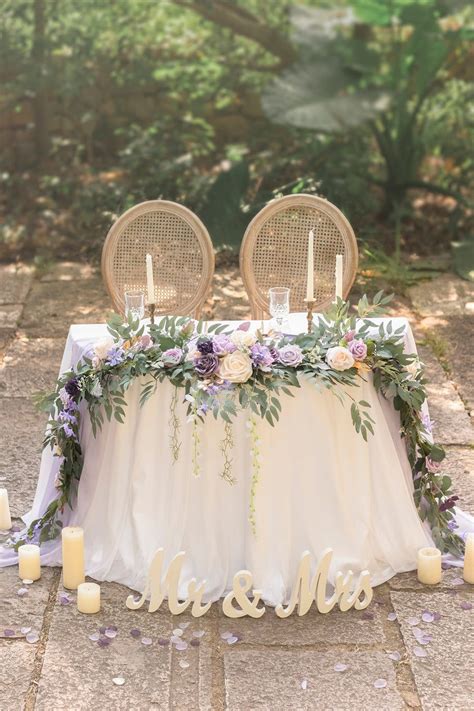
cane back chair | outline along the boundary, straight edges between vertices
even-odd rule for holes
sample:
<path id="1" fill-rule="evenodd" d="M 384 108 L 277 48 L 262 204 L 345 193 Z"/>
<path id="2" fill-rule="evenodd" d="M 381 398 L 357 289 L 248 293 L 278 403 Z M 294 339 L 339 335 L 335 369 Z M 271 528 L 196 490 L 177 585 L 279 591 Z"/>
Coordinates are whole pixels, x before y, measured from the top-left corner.
<path id="1" fill-rule="evenodd" d="M 256 215 L 247 227 L 240 250 L 240 269 L 249 298 L 253 318 L 260 319 L 268 314 L 268 291 L 270 287 L 285 286 L 290 288 L 290 309 L 294 312 L 304 312 L 306 308 L 304 300 L 306 296 L 308 236 L 311 229 L 314 233 L 314 269 L 315 311 L 323 311 L 334 299 L 336 254 L 343 254 L 343 297 L 347 297 L 355 277 L 358 260 L 358 251 L 356 239 L 350 224 L 338 208 L 325 199 L 313 195 L 295 194 L 273 200 Z"/>
<path id="2" fill-rule="evenodd" d="M 199 317 L 210 287 L 214 271 L 214 252 L 210 237 L 204 225 L 196 215 L 184 206 L 166 200 L 154 200 L 141 203 L 129 209 L 112 226 L 103 245 L 101 267 L 105 284 L 117 311 L 123 314 L 125 304 L 124 291 L 142 290 L 146 293 L 146 255 L 150 254 L 153 260 L 156 312 L 161 314 L 184 315 Z"/>

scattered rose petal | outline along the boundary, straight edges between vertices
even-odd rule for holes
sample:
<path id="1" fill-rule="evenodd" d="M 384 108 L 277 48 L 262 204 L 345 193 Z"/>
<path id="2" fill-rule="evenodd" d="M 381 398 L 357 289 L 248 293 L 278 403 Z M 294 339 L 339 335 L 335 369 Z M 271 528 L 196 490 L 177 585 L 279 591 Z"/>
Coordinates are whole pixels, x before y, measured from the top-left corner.
<path id="1" fill-rule="evenodd" d="M 15 631 L 11 629 L 4 629 L 3 635 L 5 636 L 3 637 L 14 637 L 15 635 Z"/>
<path id="2" fill-rule="evenodd" d="M 179 628 L 183 629 L 181 630 L 185 630 L 189 627 L 190 623 L 191 622 L 183 622 L 179 624 Z"/>
<path id="3" fill-rule="evenodd" d="M 106 638 L 100 638 L 97 643 L 99 647 L 104 648 L 109 646 L 110 644 L 110 640 Z"/>
<path id="4" fill-rule="evenodd" d="M 417 646 L 418 647 L 414 647 L 413 652 L 416 657 L 427 657 L 428 655 L 427 651 L 421 647 Z"/>
<path id="5" fill-rule="evenodd" d="M 374 613 L 373 613 L 369 611 L 364 611 L 361 616 L 361 619 L 366 620 L 373 620 L 374 618 Z"/>
<path id="6" fill-rule="evenodd" d="M 104 634 L 107 628 L 105 626 L 101 626 L 99 629 L 99 632 L 102 634 Z"/>
<path id="7" fill-rule="evenodd" d="M 334 666 L 334 671 L 339 672 L 343 672 L 347 670 L 348 669 L 348 665 L 341 663 L 336 663 Z"/>
<path id="8" fill-rule="evenodd" d="M 134 628 L 130 630 L 130 635 L 135 638 L 136 638 L 140 637 L 141 633 L 139 629 L 135 628 Z"/>
<path id="9" fill-rule="evenodd" d="M 71 596 L 68 593 L 62 592 L 60 593 L 59 594 L 59 603 L 62 605 L 66 605 L 70 604 L 72 600 Z"/>
<path id="10" fill-rule="evenodd" d="M 441 615 L 440 613 L 436 612 L 434 614 L 434 621 L 436 622 L 440 620 L 442 616 Z"/>
<path id="11" fill-rule="evenodd" d="M 200 638 L 204 636 L 205 632 L 204 630 L 197 630 L 193 631 L 193 636 L 197 638 Z"/>
<path id="12" fill-rule="evenodd" d="M 100 634 L 99 632 L 95 632 L 90 635 L 89 636 L 89 640 L 96 642 L 100 639 Z"/>
<path id="13" fill-rule="evenodd" d="M 173 635 L 177 637 L 181 637 L 183 634 L 183 630 L 178 628 L 177 628 L 173 630 Z"/>
<path id="14" fill-rule="evenodd" d="M 463 600 L 463 601 L 460 602 L 460 606 L 462 609 L 467 611 L 472 609 L 473 607 L 472 603 Z"/>
<path id="15" fill-rule="evenodd" d="M 122 677 L 116 677 L 112 679 L 113 683 L 118 686 L 121 686 L 125 684 L 125 679 Z"/>
<path id="16" fill-rule="evenodd" d="M 420 637 L 417 640 L 420 645 L 425 646 L 429 644 L 432 640 L 432 637 L 429 635 L 424 635 Z"/>
<path id="17" fill-rule="evenodd" d="M 105 636 L 110 639 L 114 639 L 117 635 L 117 631 L 109 628 L 105 630 Z"/>
<path id="18" fill-rule="evenodd" d="M 148 646 L 152 644 L 152 639 L 148 637 L 143 637 L 141 641 L 143 645 Z"/>
<path id="19" fill-rule="evenodd" d="M 32 585 L 34 581 L 30 579 L 23 579 L 22 581 L 24 585 Z"/>
<path id="20" fill-rule="evenodd" d="M 28 594 L 29 590 L 26 588 L 23 587 L 18 589 L 17 594 L 18 596 L 22 597 Z"/>
<path id="21" fill-rule="evenodd" d="M 190 666 L 189 662 L 187 662 L 184 660 L 180 660 L 179 662 L 179 666 L 183 669 L 185 669 L 189 667 Z"/>
<path id="22" fill-rule="evenodd" d="M 195 638 L 194 638 L 190 640 L 190 645 L 194 647 L 198 647 L 200 644 L 200 643 L 199 639 Z"/>
<path id="23" fill-rule="evenodd" d="M 387 620 L 391 621 L 395 621 L 397 618 L 396 613 L 394 612 L 389 612 L 387 616 Z"/>
<path id="24" fill-rule="evenodd" d="M 420 620 L 419 618 L 415 617 L 408 617 L 407 620 L 408 625 L 413 626 L 415 626 L 419 624 Z"/>
<path id="25" fill-rule="evenodd" d="M 424 611 L 422 615 L 422 618 L 423 622 L 428 623 L 430 623 L 434 621 L 434 614 L 428 611 Z"/>
<path id="26" fill-rule="evenodd" d="M 115 625 L 108 625 L 107 629 L 110 630 L 117 632 L 118 632 L 118 627 Z"/>
<path id="27" fill-rule="evenodd" d="M 187 649 L 188 648 L 188 644 L 186 641 L 182 640 L 181 640 L 177 643 L 176 643 L 175 647 L 177 651 L 183 651 Z"/>
<path id="28" fill-rule="evenodd" d="M 170 639 L 170 640 L 172 644 L 176 644 L 180 642 L 181 640 L 181 638 L 177 636 L 173 635 L 172 635 Z"/>
<path id="29" fill-rule="evenodd" d="M 308 683 L 307 679 L 303 679 L 301 683 L 301 688 L 305 690 L 307 689 Z"/>
<path id="30" fill-rule="evenodd" d="M 387 685 L 387 680 L 383 678 L 379 678 L 373 684 L 375 688 L 380 689 L 385 688 Z"/>
<path id="31" fill-rule="evenodd" d="M 224 631 L 226 632 L 221 633 L 221 638 L 225 640 L 226 639 L 233 636 L 232 632 Z"/>
<path id="32" fill-rule="evenodd" d="M 31 644 L 37 643 L 39 639 L 39 635 L 36 631 L 31 631 L 25 637 L 27 642 Z"/>
<path id="33" fill-rule="evenodd" d="M 458 576 L 451 581 L 451 584 L 455 586 L 463 585 L 464 584 L 464 580 Z"/>
<path id="34" fill-rule="evenodd" d="M 228 645 L 232 645 L 239 641 L 239 638 L 236 636 L 231 636 L 227 638 L 227 641 Z"/>
<path id="35" fill-rule="evenodd" d="M 388 652 L 387 655 L 390 659 L 397 662 L 400 661 L 401 657 L 400 653 L 397 651 L 393 651 L 395 652 Z"/>
<path id="36" fill-rule="evenodd" d="M 29 633 L 30 632 L 32 628 L 30 627 L 22 627 L 20 631 L 21 633 L 21 634 L 25 635 Z"/>
<path id="37" fill-rule="evenodd" d="M 170 642 L 171 641 L 167 638 L 161 638 L 158 640 L 158 644 L 161 646 L 166 647 L 164 646 L 169 646 Z"/>

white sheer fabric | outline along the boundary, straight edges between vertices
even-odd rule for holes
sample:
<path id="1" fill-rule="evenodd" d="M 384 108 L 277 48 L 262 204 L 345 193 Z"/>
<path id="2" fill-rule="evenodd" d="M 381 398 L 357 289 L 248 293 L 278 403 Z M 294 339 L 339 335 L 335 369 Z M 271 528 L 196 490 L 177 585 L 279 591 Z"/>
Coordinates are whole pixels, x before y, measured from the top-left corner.
<path id="1" fill-rule="evenodd" d="M 142 592 L 150 559 L 159 547 L 164 547 L 167 562 L 182 549 L 187 555 L 180 585 L 184 597 L 190 579 L 206 580 L 207 599 L 215 601 L 230 589 L 233 576 L 240 569 L 252 570 L 255 587 L 262 590 L 265 603 L 274 605 L 287 600 L 302 553 L 308 549 L 316 560 L 327 546 L 334 550 L 331 577 L 338 571 L 369 569 L 375 586 L 399 572 L 415 569 L 418 548 L 432 544 L 430 533 L 420 520 L 413 501 L 411 472 L 399 433 L 398 416 L 391 404 L 376 394 L 369 377 L 353 394 L 370 402 L 376 430 L 367 443 L 354 431 L 348 405 L 342 405 L 332 393 L 303 380 L 293 399 L 283 395 L 281 419 L 274 428 L 257 418 L 261 466 L 256 498 L 256 533 L 252 532 L 248 519 L 249 492 L 252 472 L 246 413 L 240 413 L 233 427 L 234 447 L 231 453 L 236 484 L 231 486 L 220 477 L 223 461 L 220 445 L 224 435 L 224 424 L 210 416 L 201 427 L 200 477 L 192 472 L 191 429 L 181 397 L 178 409 L 182 447 L 178 461 L 173 463 L 169 443 L 170 403 L 174 388 L 164 382 L 143 408 L 139 407 L 140 382 L 135 383 L 128 392 L 125 424 L 106 423 L 95 440 L 87 416 L 83 418 L 81 438 L 84 454 L 84 466 L 76 505 L 68 520 L 85 528 L 87 574 L 98 580 L 116 581 Z M 71 326 L 61 368 L 62 373 L 76 363 L 86 347 L 106 334 L 104 325 Z M 54 484 L 58 463 L 47 449 L 43 455 L 40 476 L 32 509 L 24 518 L 26 524 L 41 514 L 54 495 Z M 54 565 L 61 563 L 60 545 L 54 542 L 43 549 L 43 564 Z M 404 319 L 393 319 L 395 328 L 403 325 L 406 352 L 416 351 L 409 323 Z M 305 327 L 305 314 L 291 316 L 291 331 L 296 333 Z M 14 554 L 4 551 L 0 558 L 2 565 L 14 562 Z"/>

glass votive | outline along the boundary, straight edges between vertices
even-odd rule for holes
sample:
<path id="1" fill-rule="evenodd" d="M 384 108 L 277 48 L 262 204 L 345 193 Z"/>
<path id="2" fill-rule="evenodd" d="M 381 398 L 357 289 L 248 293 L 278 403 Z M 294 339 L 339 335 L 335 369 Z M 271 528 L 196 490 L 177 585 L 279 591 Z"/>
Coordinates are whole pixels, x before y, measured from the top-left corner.
<path id="1" fill-rule="evenodd" d="M 125 297 L 125 314 L 128 320 L 130 316 L 134 319 L 143 320 L 145 313 L 145 295 L 143 291 L 135 290 L 137 291 L 126 291 L 124 295 Z"/>
<path id="2" fill-rule="evenodd" d="M 437 584 L 441 581 L 442 577 L 441 552 L 436 548 L 430 547 L 427 547 L 419 549 L 417 560 L 418 564 L 417 575 L 420 582 L 427 585 L 433 585 Z"/>

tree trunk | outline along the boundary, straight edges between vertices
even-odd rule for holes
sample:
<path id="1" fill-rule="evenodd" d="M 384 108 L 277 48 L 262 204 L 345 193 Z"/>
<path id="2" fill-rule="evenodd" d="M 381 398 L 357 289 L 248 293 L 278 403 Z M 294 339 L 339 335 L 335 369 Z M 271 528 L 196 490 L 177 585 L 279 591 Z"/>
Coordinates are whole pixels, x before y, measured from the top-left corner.
<path id="1" fill-rule="evenodd" d="M 46 40 L 45 31 L 46 25 L 44 0 L 34 0 L 34 20 L 33 41 L 31 57 L 33 67 L 34 93 L 33 107 L 34 121 L 34 133 L 36 157 L 39 167 L 43 164 L 49 153 L 48 104 L 46 90 L 46 72 L 47 68 L 46 53 Z"/>

